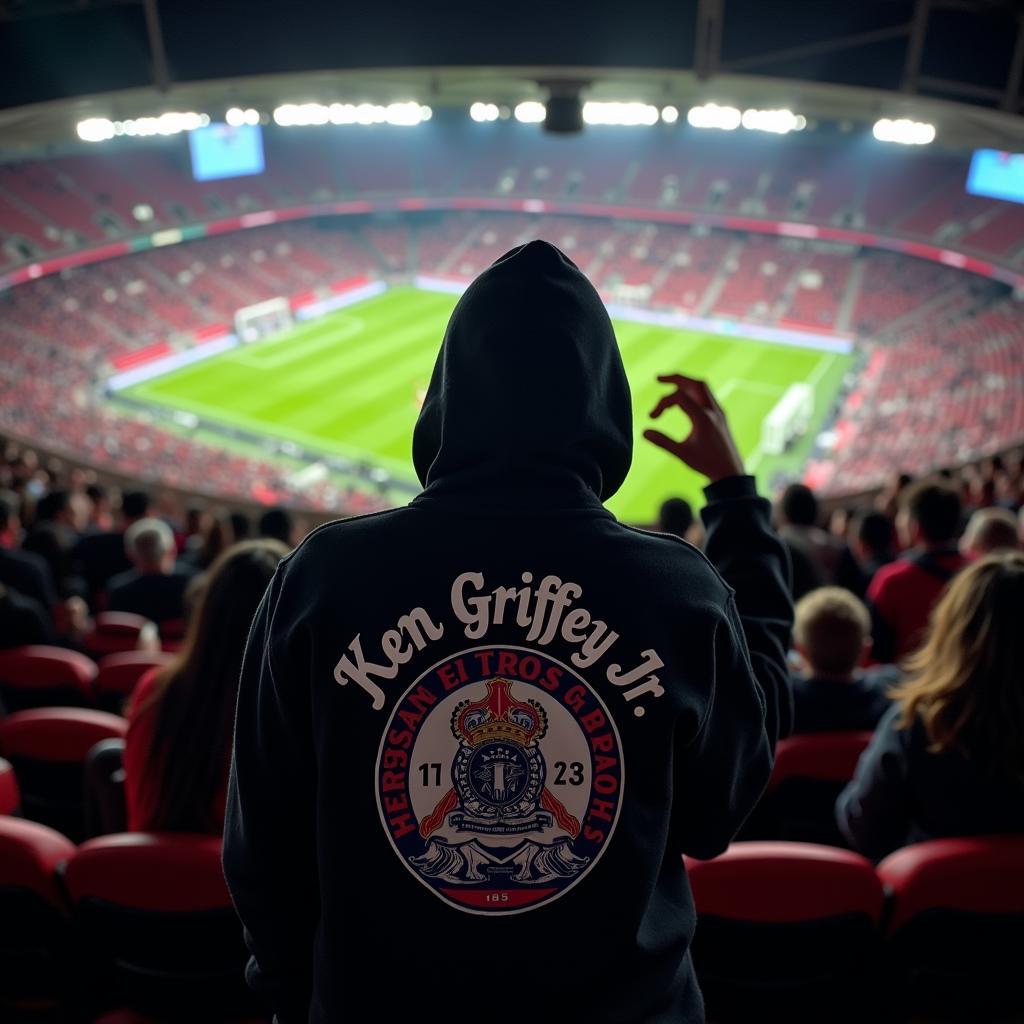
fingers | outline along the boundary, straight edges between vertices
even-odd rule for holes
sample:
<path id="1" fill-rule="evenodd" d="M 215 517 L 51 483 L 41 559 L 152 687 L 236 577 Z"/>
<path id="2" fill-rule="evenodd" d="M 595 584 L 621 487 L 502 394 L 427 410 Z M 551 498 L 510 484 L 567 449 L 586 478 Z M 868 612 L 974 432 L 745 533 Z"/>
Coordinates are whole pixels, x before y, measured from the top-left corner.
<path id="1" fill-rule="evenodd" d="M 660 398 L 655 406 L 650 413 L 650 418 L 655 419 L 659 418 L 666 410 L 678 404 L 677 401 L 678 392 L 674 392 Z"/>
<path id="2" fill-rule="evenodd" d="M 657 376 L 657 380 L 662 383 L 671 385 L 681 392 L 689 394 L 702 405 L 708 408 L 719 409 L 720 407 L 714 395 L 706 381 L 676 373 Z"/>
<path id="3" fill-rule="evenodd" d="M 652 429 L 646 429 L 643 434 L 644 438 L 649 442 L 677 457 L 681 459 L 686 442 L 684 441 L 678 441 L 672 438 L 660 431 Z"/>

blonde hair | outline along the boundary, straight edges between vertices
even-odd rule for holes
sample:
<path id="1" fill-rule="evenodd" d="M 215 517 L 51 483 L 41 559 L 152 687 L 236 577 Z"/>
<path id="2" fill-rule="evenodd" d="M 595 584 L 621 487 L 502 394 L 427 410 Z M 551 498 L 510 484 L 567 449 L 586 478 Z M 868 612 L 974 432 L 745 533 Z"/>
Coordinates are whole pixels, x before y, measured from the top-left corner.
<path id="1" fill-rule="evenodd" d="M 987 507 L 974 512 L 967 524 L 962 540 L 962 549 L 969 554 L 984 555 L 1000 550 L 1013 550 L 1019 548 L 1017 519 L 1008 509 L 997 507 Z"/>
<path id="2" fill-rule="evenodd" d="M 1024 607 L 1024 554 L 1012 551 L 987 556 L 958 573 L 931 614 L 928 635 L 922 647 L 909 658 L 905 666 L 910 677 L 890 693 L 903 708 L 898 727 L 907 729 L 920 715 L 933 753 L 956 749 L 969 756 L 988 759 L 992 769 L 1024 783 L 1024 630 L 1021 626 L 1021 611 Z"/>
<path id="3" fill-rule="evenodd" d="M 833 674 L 849 674 L 855 669 L 863 653 L 864 642 L 870 633 L 870 616 L 864 604 L 850 592 L 840 587 L 828 586 L 813 590 L 800 599 L 795 607 L 794 640 L 803 650 L 814 672 Z"/>

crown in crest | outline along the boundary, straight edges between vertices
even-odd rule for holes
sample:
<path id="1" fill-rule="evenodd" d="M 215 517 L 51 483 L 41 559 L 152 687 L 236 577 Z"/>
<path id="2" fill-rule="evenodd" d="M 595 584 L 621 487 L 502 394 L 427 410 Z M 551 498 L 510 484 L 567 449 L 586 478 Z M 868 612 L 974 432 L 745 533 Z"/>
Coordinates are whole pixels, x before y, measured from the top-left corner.
<path id="1" fill-rule="evenodd" d="M 521 701 L 511 695 L 512 682 L 499 676 L 486 681 L 487 693 L 480 701 L 463 701 L 455 707 L 452 719 L 452 730 L 455 737 L 474 747 L 489 741 L 504 741 L 526 746 L 539 740 L 546 732 L 547 718 L 543 708 L 535 701 Z"/>

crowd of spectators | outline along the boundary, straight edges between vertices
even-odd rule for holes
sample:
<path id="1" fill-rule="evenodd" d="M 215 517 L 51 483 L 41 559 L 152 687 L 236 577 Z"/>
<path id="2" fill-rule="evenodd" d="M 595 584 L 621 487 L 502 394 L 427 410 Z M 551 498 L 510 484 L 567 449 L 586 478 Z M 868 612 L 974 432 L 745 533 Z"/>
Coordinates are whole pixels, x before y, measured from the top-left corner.
<path id="1" fill-rule="evenodd" d="M 134 613 L 155 624 L 153 636 L 182 651 L 172 667 L 148 676 L 127 709 L 134 722 L 143 715 L 148 725 L 134 725 L 129 744 L 128 788 L 130 820 L 155 826 L 176 821 L 172 807 L 184 808 L 175 766 L 196 761 L 196 732 L 183 721 L 203 722 L 204 776 L 201 784 L 203 831 L 218 832 L 220 821 L 208 805 L 222 799 L 221 774 L 230 733 L 224 717 L 252 606 L 274 562 L 300 540 L 307 526 L 284 507 L 268 508 L 258 519 L 228 508 L 185 508 L 165 496 L 101 486 L 86 471 L 58 466 L 42 467 L 31 452 L 11 449 L 0 467 L 0 645 L 53 644 L 82 649 L 98 615 L 114 611 Z M 1022 547 L 1021 507 L 1024 503 L 1024 457 L 1019 454 L 921 479 L 901 474 L 868 505 L 857 508 L 834 507 L 826 521 L 814 491 L 802 484 L 789 484 L 774 500 L 775 524 L 790 556 L 796 616 L 792 650 L 795 732 L 895 729 L 894 708 L 900 708 L 899 729 L 912 729 L 922 713 L 928 719 L 929 691 L 913 689 L 926 676 L 924 656 L 939 657 L 935 608 L 953 589 L 1021 574 L 1021 557 L 1005 555 Z M 893 814 L 892 804 L 876 796 L 844 800 L 848 841 L 876 853 L 880 847 L 869 819 L 876 805 Z M 675 497 L 662 505 L 656 528 L 701 546 L 702 525 L 686 501 Z M 957 726 L 943 747 L 945 763 L 972 762 L 971 733 Z M 975 647 L 960 656 L 983 659 L 976 669 L 963 669 L 963 686 L 984 687 L 991 667 Z M 1023 605 L 1008 583 L 999 599 L 1019 610 Z M 944 612 L 945 631 L 965 603 L 964 599 Z M 922 740 L 913 757 L 926 764 L 931 747 Z M 857 787 L 880 786 L 885 780 L 858 776 Z M 176 796 L 162 797 L 158 779 L 164 776 Z M 163 712 L 173 708 L 173 724 L 160 724 Z M 942 819 L 955 831 L 955 816 Z"/>

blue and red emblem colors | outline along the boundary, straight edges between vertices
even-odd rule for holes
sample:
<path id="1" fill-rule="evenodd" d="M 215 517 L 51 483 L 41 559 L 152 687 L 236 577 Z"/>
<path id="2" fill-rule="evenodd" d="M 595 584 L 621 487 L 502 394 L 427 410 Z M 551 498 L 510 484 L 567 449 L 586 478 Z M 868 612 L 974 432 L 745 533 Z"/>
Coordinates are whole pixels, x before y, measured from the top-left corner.
<path id="1" fill-rule="evenodd" d="M 556 899 L 592 871 L 614 831 L 620 810 L 624 775 L 619 734 L 605 704 L 584 679 L 566 665 L 532 649 L 506 646 L 483 646 L 462 652 L 430 668 L 408 688 L 395 706 L 383 736 L 377 764 L 377 796 L 381 819 L 394 849 L 412 875 L 450 905 L 473 914 L 523 913 Z"/>

